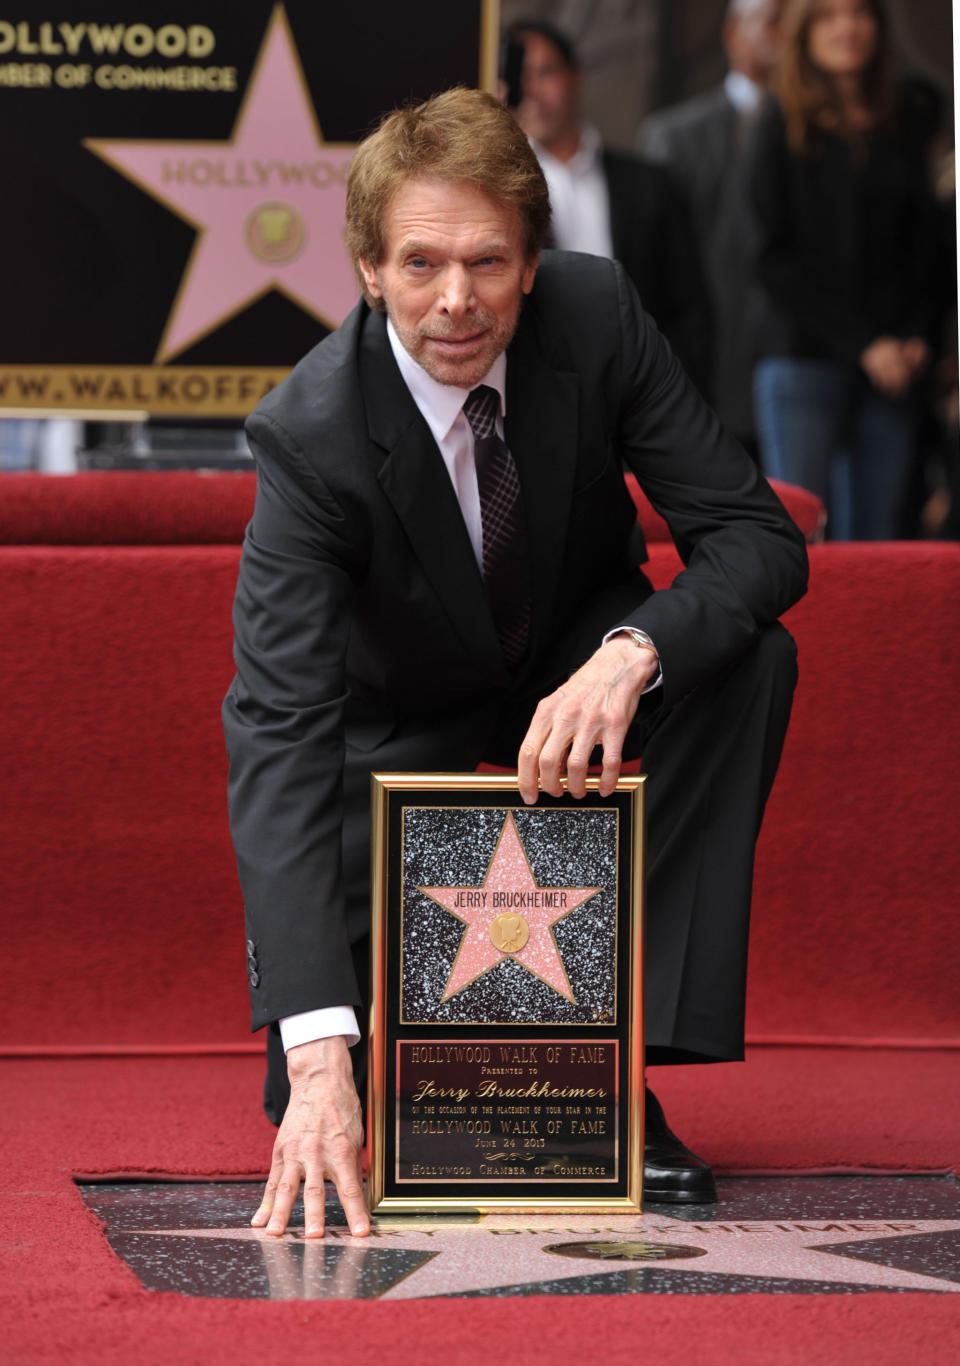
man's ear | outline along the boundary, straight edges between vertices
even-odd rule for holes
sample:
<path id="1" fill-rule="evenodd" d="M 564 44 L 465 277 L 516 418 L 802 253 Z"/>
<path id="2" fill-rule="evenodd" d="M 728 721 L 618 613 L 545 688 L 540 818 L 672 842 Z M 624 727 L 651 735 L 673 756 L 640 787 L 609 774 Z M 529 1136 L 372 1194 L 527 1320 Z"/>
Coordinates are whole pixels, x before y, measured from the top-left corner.
<path id="1" fill-rule="evenodd" d="M 358 265 L 368 292 L 373 298 L 380 299 L 384 296 L 377 269 L 368 262 L 362 258 L 358 258 Z"/>
<path id="2" fill-rule="evenodd" d="M 523 294 L 529 294 L 532 288 L 536 272 L 539 262 L 539 256 L 537 253 L 526 265 L 521 280 L 521 286 Z"/>

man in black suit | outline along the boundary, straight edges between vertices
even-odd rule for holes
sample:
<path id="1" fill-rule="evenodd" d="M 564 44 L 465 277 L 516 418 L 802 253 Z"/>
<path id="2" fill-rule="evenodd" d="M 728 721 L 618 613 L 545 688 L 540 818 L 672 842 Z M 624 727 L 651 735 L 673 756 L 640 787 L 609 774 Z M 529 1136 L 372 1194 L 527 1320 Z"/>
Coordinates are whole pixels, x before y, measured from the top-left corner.
<path id="1" fill-rule="evenodd" d="M 801 536 L 743 451 L 726 436 L 664 343 L 618 265 L 592 256 L 539 252 L 549 224 L 548 189 L 524 135 L 495 99 L 459 89 L 392 115 L 357 150 L 347 191 L 347 240 L 366 296 L 337 332 L 314 349 L 248 419 L 258 471 L 257 502 L 245 541 L 235 607 L 237 675 L 224 703 L 232 826 L 246 905 L 248 966 L 254 1027 L 270 1026 L 269 1108 L 278 1120 L 290 1093 L 256 1225 L 282 1232 L 302 1181 L 308 1236 L 323 1233 L 323 1177 L 335 1179 L 352 1232 L 369 1231 L 360 1182 L 361 1116 L 349 1059 L 368 931 L 369 772 L 473 769 L 481 759 L 517 764 L 523 800 L 567 790 L 580 798 L 593 749 L 602 752 L 601 793 L 614 789 L 623 756 L 642 752 L 648 775 L 648 1061 L 707 1061 L 742 1057 L 745 951 L 754 843 L 786 730 L 795 676 L 794 644 L 775 620 L 805 589 L 806 558 Z M 710 1169 L 674 1137 L 650 1097 L 643 1176 L 648 1199 L 715 1200 Z M 621 473 L 625 461 L 669 524 L 687 567 L 669 590 L 655 593 L 638 567 L 645 553 Z"/>
<path id="2" fill-rule="evenodd" d="M 582 119 L 583 77 L 577 52 L 566 34 L 547 20 L 520 19 L 507 30 L 504 43 L 504 73 L 516 68 L 514 89 L 504 86 L 505 98 L 517 100 L 512 111 L 530 139 L 549 186 L 552 212 L 552 245 L 565 250 L 585 251 L 618 259 L 690 377 L 705 394 L 709 380 L 712 332 L 709 293 L 702 269 L 700 251 L 690 209 L 665 167 L 604 145 L 597 130 Z"/>
<path id="3" fill-rule="evenodd" d="M 753 371 L 758 357 L 759 335 L 768 305 L 755 278 L 755 237 L 749 205 L 748 172 L 752 123 L 762 101 L 778 50 L 781 0 L 730 0 L 722 34 L 730 71 L 720 86 L 675 106 L 650 114 L 644 121 L 637 142 L 646 157 L 669 168 L 691 206 L 710 297 L 713 322 L 713 351 L 710 362 L 710 382 L 705 394 L 731 432 L 754 453 L 756 448 L 753 402 Z"/>

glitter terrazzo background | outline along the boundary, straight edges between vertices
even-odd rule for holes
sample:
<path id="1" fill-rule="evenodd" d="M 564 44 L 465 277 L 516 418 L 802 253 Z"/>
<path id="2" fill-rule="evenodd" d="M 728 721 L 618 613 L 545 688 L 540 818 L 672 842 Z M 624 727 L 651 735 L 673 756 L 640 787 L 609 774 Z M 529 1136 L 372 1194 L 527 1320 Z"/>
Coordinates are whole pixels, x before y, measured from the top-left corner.
<path id="1" fill-rule="evenodd" d="M 576 1001 L 572 1004 L 509 957 L 442 1005 L 441 999 L 466 926 L 418 889 L 424 886 L 480 887 L 507 816 L 507 807 L 405 808 L 403 829 L 402 1016 L 404 1023 L 613 1024 L 616 1014 L 617 811 L 603 808 L 550 811 L 513 810 L 514 820 L 537 883 L 541 887 L 598 886 L 602 891 L 554 925 L 553 931 Z"/>

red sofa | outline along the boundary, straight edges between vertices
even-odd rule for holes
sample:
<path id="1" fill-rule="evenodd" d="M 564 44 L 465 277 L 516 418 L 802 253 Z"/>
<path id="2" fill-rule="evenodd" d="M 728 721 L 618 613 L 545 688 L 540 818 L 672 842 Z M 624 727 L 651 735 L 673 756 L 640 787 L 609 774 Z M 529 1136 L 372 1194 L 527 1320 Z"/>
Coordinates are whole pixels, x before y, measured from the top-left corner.
<path id="1" fill-rule="evenodd" d="M 5 811 L 0 827 L 0 891 L 8 966 L 2 1050 L 56 1052 L 64 1047 L 155 1048 L 249 1046 L 240 900 L 225 813 L 225 765 L 218 706 L 232 674 L 230 610 L 242 528 L 252 501 L 250 475 L 93 475 L 70 478 L 9 475 L 0 484 L 0 674 Z M 957 818 L 960 545 L 912 543 L 883 545 L 814 544 L 810 593 L 787 617 L 800 648 L 801 679 L 787 750 L 760 841 L 747 1019 L 755 1040 L 947 1040 L 958 1037 L 956 917 L 960 864 Z M 650 570 L 661 587 L 679 565 L 671 544 L 652 543 Z"/>

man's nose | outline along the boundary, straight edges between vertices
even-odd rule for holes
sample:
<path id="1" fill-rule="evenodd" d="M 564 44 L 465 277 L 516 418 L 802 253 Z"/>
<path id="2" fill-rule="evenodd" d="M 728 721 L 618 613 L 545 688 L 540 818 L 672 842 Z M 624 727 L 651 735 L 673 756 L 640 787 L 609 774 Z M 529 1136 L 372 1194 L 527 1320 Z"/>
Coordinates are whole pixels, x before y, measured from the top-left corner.
<path id="1" fill-rule="evenodd" d="M 439 302 L 442 309 L 452 315 L 461 314 L 469 310 L 474 304 L 472 273 L 465 267 L 458 265 L 449 265 L 444 274 Z"/>

